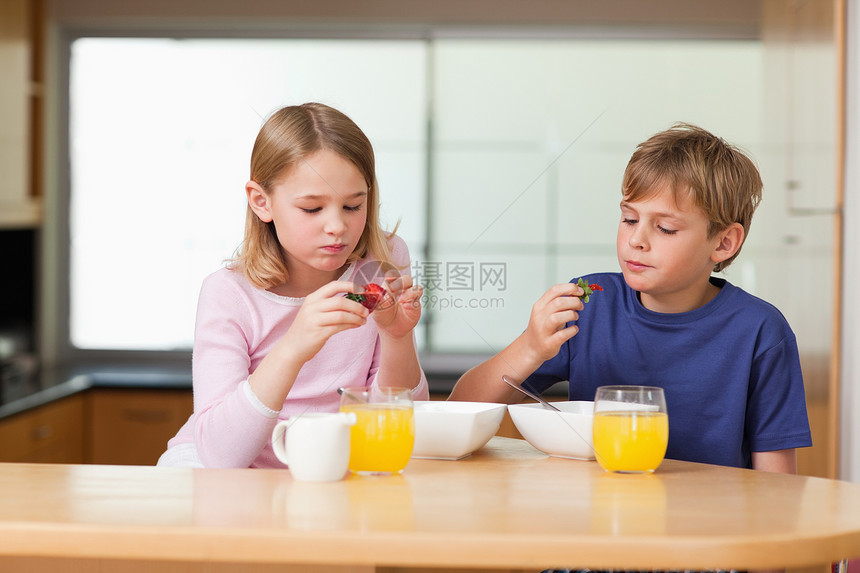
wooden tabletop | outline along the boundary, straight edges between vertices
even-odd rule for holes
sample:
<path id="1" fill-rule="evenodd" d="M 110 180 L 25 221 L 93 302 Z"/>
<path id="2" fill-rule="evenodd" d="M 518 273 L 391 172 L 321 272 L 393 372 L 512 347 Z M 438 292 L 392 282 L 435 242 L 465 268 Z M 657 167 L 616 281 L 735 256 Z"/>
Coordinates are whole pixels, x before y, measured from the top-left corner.
<path id="1" fill-rule="evenodd" d="M 27 556 L 64 558 L 346 565 L 385 566 L 519 568 L 537 571 L 547 567 L 749 569 L 810 566 L 860 556 L 860 484 L 666 460 L 655 475 L 606 474 L 596 463 L 546 457 L 522 440 L 496 438 L 473 456 L 459 461 L 412 460 L 402 476 L 349 478 L 337 483 L 312 484 L 293 481 L 288 470 L 189 470 L 131 466 L 0 464 L 0 559 Z"/>

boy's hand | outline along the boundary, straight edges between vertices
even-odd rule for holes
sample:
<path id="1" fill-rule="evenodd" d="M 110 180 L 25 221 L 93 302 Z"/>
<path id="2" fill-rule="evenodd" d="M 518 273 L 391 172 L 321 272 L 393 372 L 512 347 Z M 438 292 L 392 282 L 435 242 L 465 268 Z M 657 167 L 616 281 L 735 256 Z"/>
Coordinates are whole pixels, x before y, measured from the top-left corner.
<path id="1" fill-rule="evenodd" d="M 584 295 L 583 289 L 576 284 L 566 283 L 553 286 L 533 305 L 528 326 L 523 336 L 524 341 L 539 363 L 554 357 L 563 343 L 573 337 L 578 332 L 578 328 L 575 324 L 567 327 L 567 323 L 578 319 L 578 311 L 583 309 L 583 302 L 580 297 Z"/>
<path id="2" fill-rule="evenodd" d="M 413 285 L 412 276 L 407 275 L 395 277 L 385 277 L 386 292 L 374 311 L 374 319 L 381 333 L 394 338 L 400 338 L 411 333 L 421 316 L 421 298 L 424 289 L 418 285 Z"/>

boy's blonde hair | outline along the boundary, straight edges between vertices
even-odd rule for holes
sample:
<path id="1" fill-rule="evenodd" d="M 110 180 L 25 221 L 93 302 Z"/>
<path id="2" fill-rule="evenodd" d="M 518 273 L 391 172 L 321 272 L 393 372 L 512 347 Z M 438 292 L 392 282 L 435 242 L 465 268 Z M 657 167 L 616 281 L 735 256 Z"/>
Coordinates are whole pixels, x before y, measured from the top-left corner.
<path id="1" fill-rule="evenodd" d="M 354 165 L 363 176 L 367 185 L 367 214 L 365 227 L 356 247 L 346 262 L 353 262 L 372 254 L 384 265 L 393 265 L 387 239 L 395 233 L 386 234 L 380 227 L 378 211 L 379 201 L 374 152 L 370 141 L 358 126 L 342 112 L 321 103 L 307 103 L 301 105 L 284 107 L 272 113 L 260 130 L 252 150 L 250 170 L 250 179 L 260 185 L 266 193 L 270 193 L 279 180 L 304 158 L 320 150 L 326 150 L 336 153 Z M 287 281 L 289 276 L 273 222 L 263 223 L 249 207 L 247 208 L 244 238 L 230 267 L 240 269 L 254 286 L 263 289 L 271 288 Z"/>
<path id="2" fill-rule="evenodd" d="M 647 199 L 662 190 L 670 189 L 676 200 L 685 195 L 691 199 L 693 204 L 702 210 L 709 221 L 709 238 L 737 222 L 744 228 L 744 240 L 748 235 L 753 214 L 761 200 L 763 185 L 758 171 L 752 160 L 737 148 L 711 133 L 695 125 L 679 123 L 638 145 L 626 168 L 622 184 L 623 199 L 630 201 Z M 722 271 L 739 255 L 740 247 L 733 256 L 715 265 L 714 272 Z"/>

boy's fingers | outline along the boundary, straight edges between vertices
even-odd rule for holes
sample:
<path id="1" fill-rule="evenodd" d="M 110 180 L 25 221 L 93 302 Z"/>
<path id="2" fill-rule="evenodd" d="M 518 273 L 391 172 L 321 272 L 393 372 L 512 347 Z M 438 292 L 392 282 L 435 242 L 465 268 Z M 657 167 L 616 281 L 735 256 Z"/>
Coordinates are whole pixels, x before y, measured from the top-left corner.
<path id="1" fill-rule="evenodd" d="M 575 312 L 583 309 L 583 301 L 577 296 L 560 296 L 549 300 L 543 305 L 536 305 L 535 310 L 542 314 L 553 315 L 560 313 L 566 313 L 569 311 Z"/>
<path id="2" fill-rule="evenodd" d="M 556 310 L 580 310 L 584 308 L 583 300 L 578 296 L 562 296 L 553 300 L 551 303 Z"/>
<path id="3" fill-rule="evenodd" d="M 547 291 L 544 294 L 538 301 L 543 304 L 548 304 L 552 301 L 561 297 L 578 297 L 585 293 L 578 285 L 571 283 L 562 283 L 553 286 Z"/>
<path id="4" fill-rule="evenodd" d="M 558 327 L 559 330 L 565 328 L 566 324 L 570 322 L 574 321 L 578 319 L 578 312 L 571 310 L 561 312 L 557 313 L 556 318 L 560 323 Z"/>
<path id="5" fill-rule="evenodd" d="M 574 325 L 569 326 L 571 327 L 564 328 L 556 332 L 553 336 L 558 343 L 559 348 L 564 342 L 570 339 L 578 333 L 578 326 Z"/>

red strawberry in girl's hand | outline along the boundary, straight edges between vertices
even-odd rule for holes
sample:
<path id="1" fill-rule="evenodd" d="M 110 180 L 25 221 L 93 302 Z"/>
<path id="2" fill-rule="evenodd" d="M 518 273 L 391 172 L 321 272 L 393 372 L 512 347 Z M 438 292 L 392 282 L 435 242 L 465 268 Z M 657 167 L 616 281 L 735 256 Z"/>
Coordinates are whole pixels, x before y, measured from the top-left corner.
<path id="1" fill-rule="evenodd" d="M 372 312 L 385 295 L 385 291 L 382 286 L 372 283 L 364 286 L 364 293 L 365 300 L 362 304 Z"/>
<path id="2" fill-rule="evenodd" d="M 346 298 L 360 303 L 370 311 L 372 312 L 384 296 L 385 292 L 383 288 L 379 285 L 372 283 L 364 286 L 364 292 L 360 293 L 347 293 Z"/>

